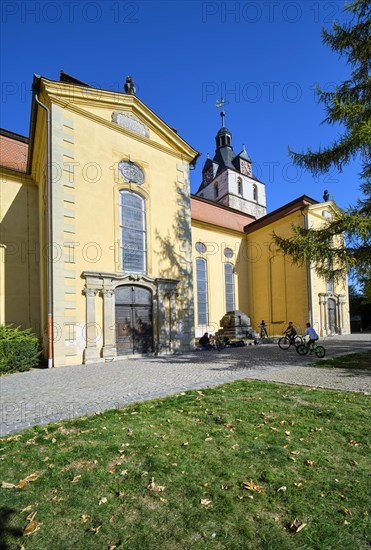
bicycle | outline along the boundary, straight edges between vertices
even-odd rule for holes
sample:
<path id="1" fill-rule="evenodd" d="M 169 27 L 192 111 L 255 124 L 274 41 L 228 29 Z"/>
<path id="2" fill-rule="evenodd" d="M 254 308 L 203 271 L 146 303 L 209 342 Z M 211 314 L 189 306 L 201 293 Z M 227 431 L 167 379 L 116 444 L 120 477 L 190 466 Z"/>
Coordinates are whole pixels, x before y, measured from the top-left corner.
<path id="1" fill-rule="evenodd" d="M 293 336 L 295 337 L 285 336 L 281 337 L 278 342 L 278 346 L 283 350 L 287 350 L 292 346 L 298 347 L 297 346 L 303 343 L 303 338 L 298 335 Z"/>
<path id="2" fill-rule="evenodd" d="M 322 358 L 325 356 L 326 352 L 325 348 L 322 346 L 315 343 L 312 343 L 309 347 L 306 342 L 304 342 L 298 346 L 297 345 L 296 350 L 298 354 L 303 356 L 308 354 L 309 351 L 313 352 L 318 358 Z"/>

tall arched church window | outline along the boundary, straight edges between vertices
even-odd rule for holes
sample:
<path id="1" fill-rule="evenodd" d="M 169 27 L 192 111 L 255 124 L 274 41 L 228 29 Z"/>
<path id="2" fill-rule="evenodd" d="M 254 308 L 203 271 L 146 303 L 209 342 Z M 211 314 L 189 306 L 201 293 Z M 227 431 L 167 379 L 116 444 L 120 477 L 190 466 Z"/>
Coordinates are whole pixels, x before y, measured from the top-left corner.
<path id="1" fill-rule="evenodd" d="M 196 258 L 196 272 L 197 294 L 197 324 L 200 326 L 208 326 L 208 296 L 207 273 L 207 265 L 206 260 L 200 258 Z"/>
<path id="2" fill-rule="evenodd" d="M 254 201 L 258 201 L 258 189 L 256 184 L 254 184 L 253 187 L 253 199 Z"/>
<path id="3" fill-rule="evenodd" d="M 120 257 L 121 269 L 126 272 L 145 273 L 147 261 L 146 238 L 145 201 L 141 196 L 130 191 L 125 190 L 120 192 Z"/>
<path id="4" fill-rule="evenodd" d="M 214 192 L 215 198 L 218 198 L 219 194 L 219 186 L 217 181 L 214 185 Z"/>
<path id="5" fill-rule="evenodd" d="M 235 306 L 234 293 L 235 295 L 234 286 L 234 267 L 232 263 L 224 263 L 225 285 L 225 294 L 226 310 L 227 312 L 235 310 Z"/>
<path id="6" fill-rule="evenodd" d="M 237 193 L 242 196 L 243 192 L 242 187 L 242 178 L 238 177 L 237 180 Z"/>

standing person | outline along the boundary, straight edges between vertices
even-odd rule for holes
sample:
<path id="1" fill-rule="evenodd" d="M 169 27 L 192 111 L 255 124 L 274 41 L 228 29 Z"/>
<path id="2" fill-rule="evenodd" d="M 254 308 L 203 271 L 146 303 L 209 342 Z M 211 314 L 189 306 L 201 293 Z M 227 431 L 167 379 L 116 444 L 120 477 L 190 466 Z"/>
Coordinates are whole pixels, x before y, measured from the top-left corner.
<path id="1" fill-rule="evenodd" d="M 287 328 L 286 329 L 283 334 L 287 336 L 293 343 L 295 338 L 295 337 L 297 334 L 297 332 L 294 326 L 292 321 L 290 321 Z"/>
<path id="2" fill-rule="evenodd" d="M 309 349 L 311 345 L 312 344 L 319 339 L 319 337 L 315 330 L 311 327 L 310 323 L 306 323 L 306 327 L 307 327 L 304 334 L 305 336 L 309 336 L 308 345 Z"/>
<path id="3" fill-rule="evenodd" d="M 263 339 L 264 335 L 268 338 L 267 325 L 266 325 L 264 320 L 262 320 L 259 326 L 261 329 L 261 336 Z"/>

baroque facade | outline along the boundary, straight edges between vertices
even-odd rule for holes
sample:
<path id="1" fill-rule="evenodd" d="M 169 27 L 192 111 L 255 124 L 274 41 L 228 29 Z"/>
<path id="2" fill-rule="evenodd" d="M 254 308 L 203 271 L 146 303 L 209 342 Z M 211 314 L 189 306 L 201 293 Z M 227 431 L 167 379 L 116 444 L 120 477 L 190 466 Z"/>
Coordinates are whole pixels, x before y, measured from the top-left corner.
<path id="1" fill-rule="evenodd" d="M 29 138 L 4 130 L 0 132 L 1 145 L 0 322 L 30 327 L 39 335 L 51 366 L 110 360 L 131 354 L 184 352 L 194 349 L 195 336 L 218 330 L 220 321 L 227 311 L 240 310 L 248 315 L 254 328 L 264 318 L 271 335 L 281 334 L 290 319 L 302 330 L 308 319 L 322 336 L 350 331 L 346 280 L 337 286 L 316 276 L 310 266 L 294 266 L 276 250 L 271 237 L 272 231 L 289 236 L 292 223 L 318 228 L 331 215 L 332 203 L 317 201 L 305 195 L 267 215 L 265 185 L 254 176 L 253 165 L 245 148 L 237 155 L 233 149 L 231 132 L 222 124 L 216 136 L 216 155 L 204 163 L 201 186 L 195 195 L 190 194 L 190 171 L 200 155 L 136 96 L 133 81 L 128 79 L 123 93 L 95 89 L 62 72 L 60 82 L 34 76 Z"/>

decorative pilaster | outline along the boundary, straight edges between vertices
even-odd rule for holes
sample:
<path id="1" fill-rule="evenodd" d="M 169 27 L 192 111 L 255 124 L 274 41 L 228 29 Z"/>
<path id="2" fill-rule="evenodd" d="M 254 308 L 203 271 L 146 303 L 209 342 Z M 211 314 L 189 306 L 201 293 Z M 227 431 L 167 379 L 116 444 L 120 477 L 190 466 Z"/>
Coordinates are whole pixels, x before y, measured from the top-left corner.
<path id="1" fill-rule="evenodd" d="M 115 308 L 114 289 L 103 288 L 101 292 L 103 297 L 103 358 L 111 358 L 116 357 L 117 353 L 116 345 L 115 326 Z"/>
<path id="2" fill-rule="evenodd" d="M 85 287 L 83 291 L 86 297 L 86 347 L 84 351 L 84 363 L 90 363 L 99 360 L 100 356 L 99 351 L 96 345 L 97 337 L 100 331 L 100 330 L 96 322 L 95 307 L 95 297 L 99 289 L 93 288 L 89 288 Z"/>
<path id="3" fill-rule="evenodd" d="M 344 320 L 345 320 L 344 307 L 346 302 L 346 298 L 344 295 L 340 295 L 339 298 L 339 314 L 340 318 L 339 329 L 339 333 L 342 334 L 346 334 L 347 332 Z"/>
<path id="4" fill-rule="evenodd" d="M 326 322 L 327 315 L 326 314 L 326 300 L 325 295 L 321 294 L 319 295 L 320 313 L 320 324 L 321 322 L 320 328 L 321 332 L 321 336 L 325 336 L 327 335 Z"/>

